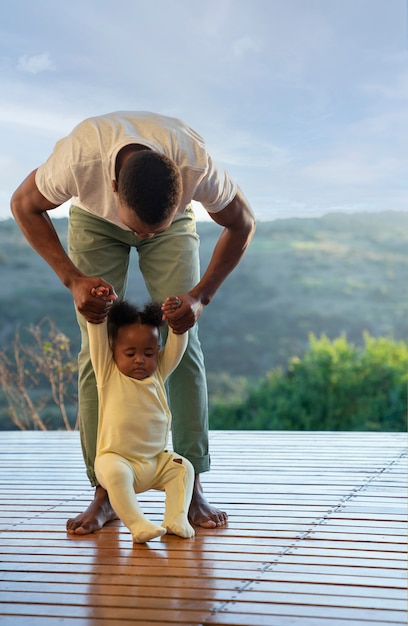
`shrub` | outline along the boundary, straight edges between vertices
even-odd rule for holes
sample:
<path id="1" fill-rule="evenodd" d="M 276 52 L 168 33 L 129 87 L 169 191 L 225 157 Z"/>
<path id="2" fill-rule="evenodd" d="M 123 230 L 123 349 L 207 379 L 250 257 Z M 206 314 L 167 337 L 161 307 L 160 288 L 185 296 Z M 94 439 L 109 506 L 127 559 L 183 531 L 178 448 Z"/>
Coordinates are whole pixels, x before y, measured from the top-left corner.
<path id="1" fill-rule="evenodd" d="M 340 430 L 401 431 L 406 430 L 408 369 L 408 344 L 402 341 L 396 342 L 384 337 L 374 338 L 365 332 L 363 347 L 357 348 L 343 336 L 331 341 L 324 334 L 319 338 L 311 334 L 309 338 L 309 347 L 302 359 L 292 358 L 285 372 L 280 369 L 273 370 L 250 390 L 244 401 L 228 405 L 215 403 L 210 414 L 210 427 L 216 429 Z"/>

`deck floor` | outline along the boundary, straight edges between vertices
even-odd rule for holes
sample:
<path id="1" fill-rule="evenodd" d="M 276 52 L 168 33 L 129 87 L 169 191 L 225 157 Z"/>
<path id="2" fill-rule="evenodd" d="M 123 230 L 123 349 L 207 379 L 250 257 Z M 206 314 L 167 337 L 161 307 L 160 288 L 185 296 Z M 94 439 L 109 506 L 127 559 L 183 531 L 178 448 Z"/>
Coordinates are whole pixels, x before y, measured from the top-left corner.
<path id="1" fill-rule="evenodd" d="M 0 437 L 0 626 L 102 626 L 159 625 L 300 626 L 375 626 L 407 623 L 406 579 L 407 497 L 406 433 L 211 432 L 212 472 L 201 476 L 208 499 L 229 512 L 229 527 L 216 530 L 199 529 L 191 541 L 168 535 L 144 545 L 132 545 L 129 531 L 118 521 L 112 523 L 99 532 L 85 537 L 69 536 L 64 529 L 66 519 L 82 511 L 94 496 L 84 473 L 78 432 L 1 432 Z M 139 498 L 145 513 L 159 523 L 163 510 L 163 494 L 150 491 Z"/>

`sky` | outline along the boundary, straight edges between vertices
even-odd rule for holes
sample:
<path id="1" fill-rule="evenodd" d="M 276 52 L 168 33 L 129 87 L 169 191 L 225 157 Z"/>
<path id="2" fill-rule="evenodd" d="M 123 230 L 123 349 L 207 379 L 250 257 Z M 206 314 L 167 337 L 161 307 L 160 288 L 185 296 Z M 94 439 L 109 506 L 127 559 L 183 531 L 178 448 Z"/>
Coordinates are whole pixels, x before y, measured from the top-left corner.
<path id="1" fill-rule="evenodd" d="M 0 218 L 9 218 L 9 199 L 24 177 L 48 158 L 57 140 L 70 132 L 81 119 L 117 110 L 152 111 L 181 118 L 204 137 L 212 158 L 226 168 L 244 192 L 258 220 L 317 216 L 332 212 L 408 210 L 408 95 L 407 0 L 148 0 L 71 0 L 61 3 L 54 0 L 15 0 L 3 4 L 0 30 Z M 66 205 L 52 212 L 53 217 L 67 215 Z M 196 205 L 198 219 L 204 219 L 206 213 Z"/>

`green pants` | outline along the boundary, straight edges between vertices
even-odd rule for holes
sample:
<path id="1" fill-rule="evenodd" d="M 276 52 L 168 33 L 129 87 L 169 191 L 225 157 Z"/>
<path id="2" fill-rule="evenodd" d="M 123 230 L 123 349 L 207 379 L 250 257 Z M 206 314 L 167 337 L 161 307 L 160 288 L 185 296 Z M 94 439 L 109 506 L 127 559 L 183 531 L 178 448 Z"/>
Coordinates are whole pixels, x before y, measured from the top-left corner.
<path id="1" fill-rule="evenodd" d="M 77 267 L 85 274 L 91 276 L 100 276 L 112 285 L 120 298 L 124 297 L 128 276 L 129 256 L 131 248 L 135 247 L 138 253 L 140 270 L 151 298 L 161 303 L 167 296 L 187 293 L 200 279 L 199 252 L 199 239 L 196 232 L 194 212 L 189 206 L 182 215 L 176 217 L 169 229 L 149 239 L 139 239 L 133 233 L 120 228 L 77 207 L 71 207 L 68 236 L 69 255 Z M 206 378 L 203 357 L 196 324 L 189 332 L 189 343 L 183 359 L 168 381 L 169 404 L 172 414 L 172 434 L 174 451 L 190 460 L 197 474 L 209 470 L 210 460 L 208 449 L 208 408 Z M 94 470 L 98 415 L 98 404 L 95 378 L 90 359 L 86 322 L 82 315 L 77 314 L 81 335 L 81 348 L 78 358 L 78 376 L 79 412 L 81 443 L 88 476 L 93 486 L 98 484 Z"/>

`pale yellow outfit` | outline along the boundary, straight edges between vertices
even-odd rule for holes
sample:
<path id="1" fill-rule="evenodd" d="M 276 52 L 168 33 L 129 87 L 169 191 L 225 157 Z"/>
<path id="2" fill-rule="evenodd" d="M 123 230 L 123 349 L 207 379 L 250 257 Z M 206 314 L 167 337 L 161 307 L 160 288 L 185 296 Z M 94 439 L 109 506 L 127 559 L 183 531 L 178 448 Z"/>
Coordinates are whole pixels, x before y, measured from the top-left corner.
<path id="1" fill-rule="evenodd" d="M 158 366 L 154 374 L 142 380 L 136 380 L 121 373 L 114 361 L 108 338 L 106 321 L 102 324 L 88 324 L 92 364 L 96 375 L 99 404 L 97 447 L 95 469 L 98 482 L 107 490 L 112 507 L 118 516 L 132 533 L 133 541 L 141 543 L 162 535 L 166 532 L 192 538 L 194 531 L 187 518 L 194 482 L 194 469 L 190 462 L 182 456 L 166 451 L 171 423 L 171 415 L 166 396 L 165 381 L 181 360 L 187 345 L 188 333 L 177 335 L 169 328 L 168 337 L 165 345 L 158 355 Z M 149 489 L 165 490 L 166 494 L 164 519 L 161 526 L 154 524 L 142 512 L 136 494 Z"/>

